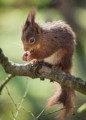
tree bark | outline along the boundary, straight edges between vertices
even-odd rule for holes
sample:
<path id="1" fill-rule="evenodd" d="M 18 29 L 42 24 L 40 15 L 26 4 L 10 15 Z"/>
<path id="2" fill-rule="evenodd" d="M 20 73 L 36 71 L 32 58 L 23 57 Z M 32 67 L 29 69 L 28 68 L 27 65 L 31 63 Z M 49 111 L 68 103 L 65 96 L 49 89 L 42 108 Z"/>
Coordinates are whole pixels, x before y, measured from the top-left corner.
<path id="1" fill-rule="evenodd" d="M 61 84 L 61 85 L 67 87 L 65 86 L 69 86 L 69 85 L 69 81 L 71 83 L 70 85 L 72 85 L 76 91 L 81 92 L 81 93 L 86 95 L 86 81 L 85 81 L 80 78 L 76 77 L 72 75 L 67 74 L 64 72 L 60 70 L 53 70 L 47 66 L 43 64 L 34 64 L 36 65 L 28 64 L 20 64 L 14 63 L 10 61 L 9 60 L 4 54 L 2 50 L 0 48 L 0 63 L 3 67 L 6 73 L 8 73 L 12 75 L 13 76 L 27 76 L 35 79 L 36 78 L 41 78 L 39 79 L 44 80 L 46 78 L 50 80 L 51 82 L 55 81 Z M 1 88 L 3 86 L 1 85 L 0 85 Z"/>

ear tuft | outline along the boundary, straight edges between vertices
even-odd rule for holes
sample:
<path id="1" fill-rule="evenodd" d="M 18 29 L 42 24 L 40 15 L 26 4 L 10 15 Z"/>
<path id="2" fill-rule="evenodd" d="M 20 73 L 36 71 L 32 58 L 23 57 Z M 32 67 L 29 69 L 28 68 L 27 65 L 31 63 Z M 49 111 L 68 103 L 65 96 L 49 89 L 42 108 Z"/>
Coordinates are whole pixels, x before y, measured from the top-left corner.
<path id="1" fill-rule="evenodd" d="M 30 12 L 28 16 L 26 21 L 33 25 L 35 21 L 36 8 L 34 7 L 33 7 Z"/>

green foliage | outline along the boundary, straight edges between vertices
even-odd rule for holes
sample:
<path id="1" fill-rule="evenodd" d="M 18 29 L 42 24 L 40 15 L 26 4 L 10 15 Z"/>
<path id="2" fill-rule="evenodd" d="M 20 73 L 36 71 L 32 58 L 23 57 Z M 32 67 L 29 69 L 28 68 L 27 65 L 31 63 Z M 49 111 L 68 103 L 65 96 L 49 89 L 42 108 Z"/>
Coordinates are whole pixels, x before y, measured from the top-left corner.
<path id="1" fill-rule="evenodd" d="M 26 5 L 30 6 L 31 5 L 36 6 L 43 7 L 47 5 L 48 5 L 51 0 L 17 0 L 19 1 L 15 0 L 0 0 L 0 5 L 2 6 L 6 6 L 10 5 L 8 6 L 14 5 L 12 6 L 16 5 L 15 6 L 19 5 L 24 6 L 22 5 Z"/>
<path id="2" fill-rule="evenodd" d="M 4 6 L 8 5 L 11 5 L 15 3 L 15 0 L 0 0 L 0 5 L 3 5 L 1 6 L 6 5 Z"/>
<path id="3" fill-rule="evenodd" d="M 30 0 L 31 4 L 34 5 L 42 7 L 42 6 L 46 6 L 48 4 L 50 4 L 48 3 L 52 0 Z"/>
<path id="4" fill-rule="evenodd" d="M 86 111 L 86 103 L 84 104 L 83 105 L 79 107 L 78 112 L 80 113 L 84 111 Z"/>

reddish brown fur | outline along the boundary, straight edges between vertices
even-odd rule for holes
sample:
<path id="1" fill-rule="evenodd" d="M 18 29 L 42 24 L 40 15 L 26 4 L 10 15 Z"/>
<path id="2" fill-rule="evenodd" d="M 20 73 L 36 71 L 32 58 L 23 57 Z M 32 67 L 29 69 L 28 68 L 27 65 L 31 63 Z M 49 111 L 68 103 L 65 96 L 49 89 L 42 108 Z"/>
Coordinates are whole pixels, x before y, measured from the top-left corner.
<path id="1" fill-rule="evenodd" d="M 35 22 L 35 12 L 36 11 L 32 10 L 27 18 L 27 19 L 25 23 L 22 33 L 22 41 L 24 46 L 24 50 L 26 51 L 30 51 L 30 55 L 27 56 L 28 61 L 30 61 L 34 59 L 36 59 L 39 61 L 43 61 L 53 65 L 53 66 L 66 72 L 67 73 L 71 74 L 70 71 L 71 71 L 72 63 L 72 57 L 74 50 L 76 42 L 75 39 L 75 34 L 69 25 L 62 21 L 58 21 L 44 24 L 45 25 L 39 25 L 39 24 Z M 64 120 L 65 116 L 67 116 L 67 115 L 71 109 L 72 108 L 74 107 L 74 103 L 72 99 L 74 95 L 74 90 L 70 86 L 66 88 L 62 88 L 62 92 L 58 97 L 58 94 L 55 94 L 54 97 L 51 98 L 48 104 L 50 106 L 59 102 L 63 103 L 64 108 L 65 106 L 65 111 L 63 115 L 64 116 L 59 119 Z M 31 37 L 33 37 L 35 38 L 35 42 L 32 44 L 29 43 L 29 41 Z"/>

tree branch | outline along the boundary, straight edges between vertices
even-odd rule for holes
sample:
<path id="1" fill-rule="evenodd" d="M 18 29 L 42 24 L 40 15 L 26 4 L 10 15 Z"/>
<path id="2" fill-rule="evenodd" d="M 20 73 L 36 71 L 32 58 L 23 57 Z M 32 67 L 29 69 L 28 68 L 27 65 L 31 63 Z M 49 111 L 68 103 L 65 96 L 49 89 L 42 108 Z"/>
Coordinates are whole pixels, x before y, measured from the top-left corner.
<path id="1" fill-rule="evenodd" d="M 0 93 L 2 91 L 4 87 L 11 79 L 11 78 L 15 77 L 12 75 L 8 75 L 4 81 L 2 81 L 2 83 L 0 85 Z"/>
<path id="2" fill-rule="evenodd" d="M 86 81 L 85 81 L 80 78 L 67 74 L 64 72 L 60 70 L 53 70 L 47 66 L 43 64 L 38 64 L 34 65 L 30 64 L 20 64 L 14 63 L 8 60 L 8 59 L 4 54 L 2 50 L 0 48 L 0 63 L 3 67 L 6 73 L 8 73 L 12 75 L 13 76 L 27 76 L 33 78 L 38 78 L 42 79 L 42 80 L 46 78 L 53 82 L 54 81 L 58 82 L 59 83 L 63 86 L 67 86 L 71 85 L 71 84 L 68 83 L 72 83 L 72 85 L 73 86 L 76 91 L 81 92 L 81 93 L 86 95 Z M 0 87 L 2 87 L 1 85 Z"/>

